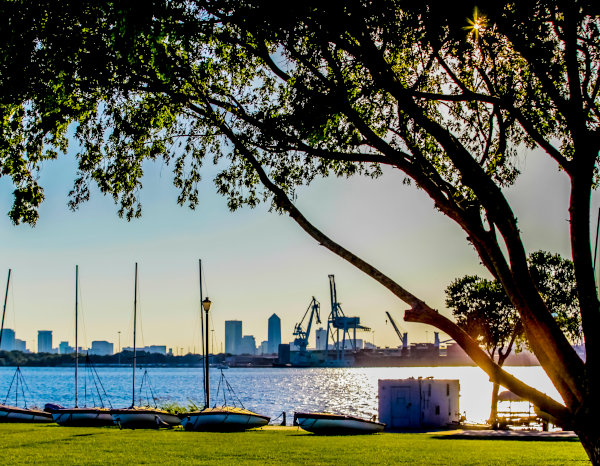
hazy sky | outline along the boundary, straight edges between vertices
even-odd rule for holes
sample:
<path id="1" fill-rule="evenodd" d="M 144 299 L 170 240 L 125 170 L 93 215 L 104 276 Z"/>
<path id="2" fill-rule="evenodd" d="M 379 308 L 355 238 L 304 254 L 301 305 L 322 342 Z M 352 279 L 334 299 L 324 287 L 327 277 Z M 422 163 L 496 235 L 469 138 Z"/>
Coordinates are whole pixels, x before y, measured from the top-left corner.
<path id="1" fill-rule="evenodd" d="M 409 335 L 409 342 L 433 341 L 433 327 L 402 322 L 402 313 L 408 307 L 377 283 L 318 244 L 287 217 L 268 212 L 265 206 L 229 213 L 225 199 L 217 195 L 212 181 L 216 169 L 206 166 L 200 188 L 200 204 L 195 212 L 176 205 L 176 192 L 171 183 L 171 169 L 161 163 L 147 165 L 142 194 L 143 218 L 129 222 L 118 217 L 112 200 L 97 193 L 74 214 L 65 207 L 76 169 L 72 155 L 66 155 L 44 167 L 40 179 L 46 194 L 37 227 L 13 226 L 6 215 L 12 202 L 12 187 L 7 178 L 0 178 L 0 280 L 3 298 L 7 269 L 13 270 L 5 328 L 14 328 L 30 349 L 37 349 L 37 330 L 53 330 L 54 346 L 64 339 L 74 343 L 74 279 L 76 263 L 80 270 L 80 304 L 83 315 L 80 344 L 87 347 L 95 339 L 116 342 L 120 330 L 122 346 L 131 345 L 134 273 L 134 262 L 139 264 L 139 306 L 141 322 L 138 345 L 161 344 L 185 350 L 199 348 L 198 258 L 203 260 L 206 290 L 214 305 L 211 310 L 217 351 L 224 340 L 224 320 L 243 320 L 243 335 L 254 335 L 258 344 L 267 338 L 267 319 L 273 312 L 281 316 L 283 342 L 292 340 L 293 326 L 302 316 L 314 295 L 321 303 L 323 327 L 330 312 L 328 274 L 335 274 L 338 298 L 346 315 L 360 316 L 362 323 L 374 331 L 359 335 L 382 346 L 397 346 L 399 342 L 384 313 L 388 310 Z M 382 270 L 432 306 L 444 312 L 444 289 L 454 278 L 467 274 L 486 274 L 462 230 L 434 209 L 431 200 L 413 186 L 403 186 L 401 173 L 389 171 L 381 179 L 322 180 L 299 192 L 298 206 L 310 220 L 337 241 Z M 506 193 L 513 203 L 529 253 L 540 248 L 569 255 L 568 224 L 568 180 L 541 152 L 523 153 L 518 164 L 523 172 L 517 184 Z M 599 203 L 597 195 L 593 205 L 593 230 Z M 314 329 L 309 343 L 314 346 Z"/>

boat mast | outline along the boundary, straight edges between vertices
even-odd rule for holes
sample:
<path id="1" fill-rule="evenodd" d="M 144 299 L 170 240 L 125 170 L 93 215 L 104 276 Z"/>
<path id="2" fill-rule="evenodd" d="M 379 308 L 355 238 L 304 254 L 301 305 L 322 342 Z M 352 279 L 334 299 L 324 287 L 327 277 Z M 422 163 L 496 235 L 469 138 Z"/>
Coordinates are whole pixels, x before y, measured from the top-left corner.
<path id="1" fill-rule="evenodd" d="M 9 287 L 11 273 L 11 269 L 8 270 L 8 275 L 6 289 L 4 303 L 3 309 L 2 320 L 0 328 L 0 349 L 1 347 L 2 337 L 4 326 L 5 314 L 6 310 Z"/>
<path id="2" fill-rule="evenodd" d="M 135 380 L 136 358 L 136 324 L 137 302 L 137 267 L 137 261 L 135 264 L 135 271 L 134 294 L 134 314 L 133 337 L 133 363 L 132 368 L 133 366 L 132 387 L 132 403 L 131 407 L 133 408 L 135 405 Z"/>
<path id="3" fill-rule="evenodd" d="M 207 357 L 207 352 L 205 352 L 204 341 L 204 320 L 202 303 L 203 299 L 202 288 L 202 272 L 201 259 L 199 259 L 199 276 L 200 298 L 200 310 L 201 324 L 200 328 L 201 334 L 201 351 L 203 359 Z M 207 376 L 205 364 L 203 364 L 203 388 L 206 389 L 206 380 Z M 205 396 L 205 408 L 209 407 L 206 401 L 206 393 Z"/>
<path id="4" fill-rule="evenodd" d="M 205 404 L 208 409 L 210 404 L 209 389 L 210 382 L 209 375 L 209 352 L 208 354 L 209 346 L 209 321 L 208 314 L 210 305 L 210 301 L 206 298 L 208 304 L 205 308 L 203 305 L 203 307 L 206 313 L 206 317 L 205 324 L 206 328 L 205 333 L 206 348 L 205 367 Z"/>
<path id="5" fill-rule="evenodd" d="M 78 265 L 76 265 L 76 269 L 75 296 L 75 351 L 76 349 L 75 356 L 75 408 L 78 408 L 78 356 L 79 358 L 78 349 Z"/>

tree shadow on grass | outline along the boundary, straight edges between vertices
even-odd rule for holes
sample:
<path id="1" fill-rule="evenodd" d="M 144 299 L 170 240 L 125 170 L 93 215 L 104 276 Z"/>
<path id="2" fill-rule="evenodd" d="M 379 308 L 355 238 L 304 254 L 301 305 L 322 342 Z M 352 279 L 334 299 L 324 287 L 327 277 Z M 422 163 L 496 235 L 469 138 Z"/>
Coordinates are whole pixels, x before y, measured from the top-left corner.
<path id="1" fill-rule="evenodd" d="M 525 434 L 513 434 L 509 433 L 495 434 L 474 434 L 456 433 L 458 434 L 435 435 L 430 438 L 445 440 L 465 439 L 466 440 L 500 440 L 533 442 L 581 442 L 577 436 L 547 435 Z"/>
<path id="2" fill-rule="evenodd" d="M 96 432 L 92 433 L 72 434 L 61 438 L 57 438 L 41 440 L 36 440 L 20 444 L 18 448 L 27 447 L 33 447 L 48 444 L 68 443 L 73 440 L 74 437 L 95 436 L 102 435 L 106 434 L 103 432 Z"/>
<path id="3" fill-rule="evenodd" d="M 312 433 L 313 436 L 320 437 L 328 437 L 326 438 L 337 437 L 344 438 L 361 437 L 367 435 L 374 435 L 372 434 L 338 434 L 318 433 Z"/>

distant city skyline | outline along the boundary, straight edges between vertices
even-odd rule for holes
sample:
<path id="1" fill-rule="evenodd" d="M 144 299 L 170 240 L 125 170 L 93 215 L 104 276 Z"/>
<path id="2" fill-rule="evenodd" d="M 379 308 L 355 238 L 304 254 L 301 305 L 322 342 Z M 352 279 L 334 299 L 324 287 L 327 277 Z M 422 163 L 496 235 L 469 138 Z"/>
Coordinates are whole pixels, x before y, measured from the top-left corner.
<path id="1" fill-rule="evenodd" d="M 281 334 L 281 318 L 274 312 L 266 321 L 268 340 L 259 343 L 255 335 L 243 335 L 244 322 L 240 320 L 225 320 L 224 325 L 225 346 L 224 353 L 234 355 L 278 355 L 282 341 Z M 38 337 L 36 349 L 36 353 L 47 353 L 70 354 L 75 352 L 75 347 L 71 346 L 69 340 L 63 340 L 55 347 L 53 346 L 53 330 L 38 330 Z M 118 332 L 117 350 L 114 343 L 106 340 L 93 340 L 88 348 L 79 345 L 79 351 L 94 355 L 111 355 L 124 351 L 134 351 L 132 346 L 121 346 L 120 332 Z M 304 348 L 322 350 L 326 348 L 335 349 L 335 341 L 328 342 L 328 330 L 322 327 L 314 328 L 313 334 L 308 335 Z M 167 349 L 167 345 L 146 345 L 136 346 L 137 350 L 152 353 L 181 355 L 189 353 L 202 354 L 202 345 L 197 349 L 188 347 L 186 352 L 182 346 Z M 10 350 L 16 349 L 16 334 L 14 330 L 6 328 L 2 332 L 2 340 L 1 349 Z M 348 334 L 343 348 L 359 350 L 368 347 L 375 348 L 376 345 L 360 338 L 351 339 Z M 283 344 L 288 347 L 287 352 L 301 350 L 295 339 Z M 215 355 L 221 351 L 218 344 L 216 349 L 213 341 L 210 347 L 210 352 Z M 324 319 L 321 323 L 327 323 Z"/>
<path id="2" fill-rule="evenodd" d="M 171 185 L 168 165 L 145 163 L 142 193 L 143 218 L 129 222 L 118 218 L 111 200 L 92 188 L 92 199 L 74 214 L 65 207 L 76 171 L 72 152 L 42 167 L 39 182 L 46 190 L 37 227 L 13 226 L 7 216 L 14 188 L 5 177 L 0 178 L 0 285 L 5 285 L 8 268 L 13 269 L 5 326 L 13 328 L 29 348 L 36 347 L 37 329 L 52 328 L 55 342 L 74 340 L 74 285 L 75 265 L 79 265 L 80 340 L 87 345 L 93 340 L 117 341 L 119 331 L 122 346 L 132 345 L 133 281 L 134 262 L 139 262 L 138 318 L 141 342 L 161 342 L 172 348 L 200 348 L 198 272 L 198 258 L 203 260 L 205 294 L 213 303 L 210 312 L 211 335 L 218 349 L 224 344 L 224 320 L 244 320 L 244 335 L 254 335 L 258 343 L 269 339 L 264 321 L 275 312 L 281 319 L 282 342 L 293 341 L 292 332 L 313 294 L 322 304 L 322 318 L 329 316 L 328 274 L 335 274 L 339 300 L 346 314 L 356 316 L 375 333 L 359 337 L 390 348 L 399 345 L 397 334 L 386 321 L 385 311 L 389 311 L 411 341 L 433 341 L 433 327 L 401 321 L 406 306 L 381 285 L 313 241 L 289 218 L 269 211 L 266 205 L 229 213 L 225 199 L 217 195 L 211 182 L 219 168 L 206 164 L 199 188 L 200 204 L 195 211 L 176 206 L 177 190 Z M 447 316 L 444 289 L 453 279 L 469 273 L 489 277 L 461 229 L 435 210 L 432 201 L 416 187 L 403 185 L 395 172 L 384 170 L 383 176 L 373 181 L 365 178 L 316 180 L 311 187 L 297 189 L 297 204 L 301 211 L 328 235 L 369 262 Z M 523 150 L 516 167 L 524 173 L 505 194 L 514 205 L 527 252 L 543 249 L 569 256 L 568 213 L 569 179 L 536 151 Z M 598 192 L 593 194 L 592 211 L 596 213 L 600 204 Z M 548 182 L 539 186 L 539 175 Z"/>

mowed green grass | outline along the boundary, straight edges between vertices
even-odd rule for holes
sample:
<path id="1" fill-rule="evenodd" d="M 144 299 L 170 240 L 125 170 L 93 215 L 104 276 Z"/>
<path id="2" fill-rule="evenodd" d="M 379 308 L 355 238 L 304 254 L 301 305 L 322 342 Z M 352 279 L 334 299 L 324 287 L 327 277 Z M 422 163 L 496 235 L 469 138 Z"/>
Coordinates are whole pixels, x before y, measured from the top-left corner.
<path id="1" fill-rule="evenodd" d="M 114 428 L 67 428 L 54 425 L 0 424 L 0 464 L 119 464 L 123 465 L 144 464 L 343 464 L 417 464 L 430 465 L 483 464 L 494 465 L 589 464 L 586 454 L 578 440 L 524 441 L 513 440 L 452 438 L 449 433 L 389 433 L 360 436 L 318 436 L 293 428 L 268 428 L 240 433 L 201 433 L 178 430 L 121 430 Z"/>

